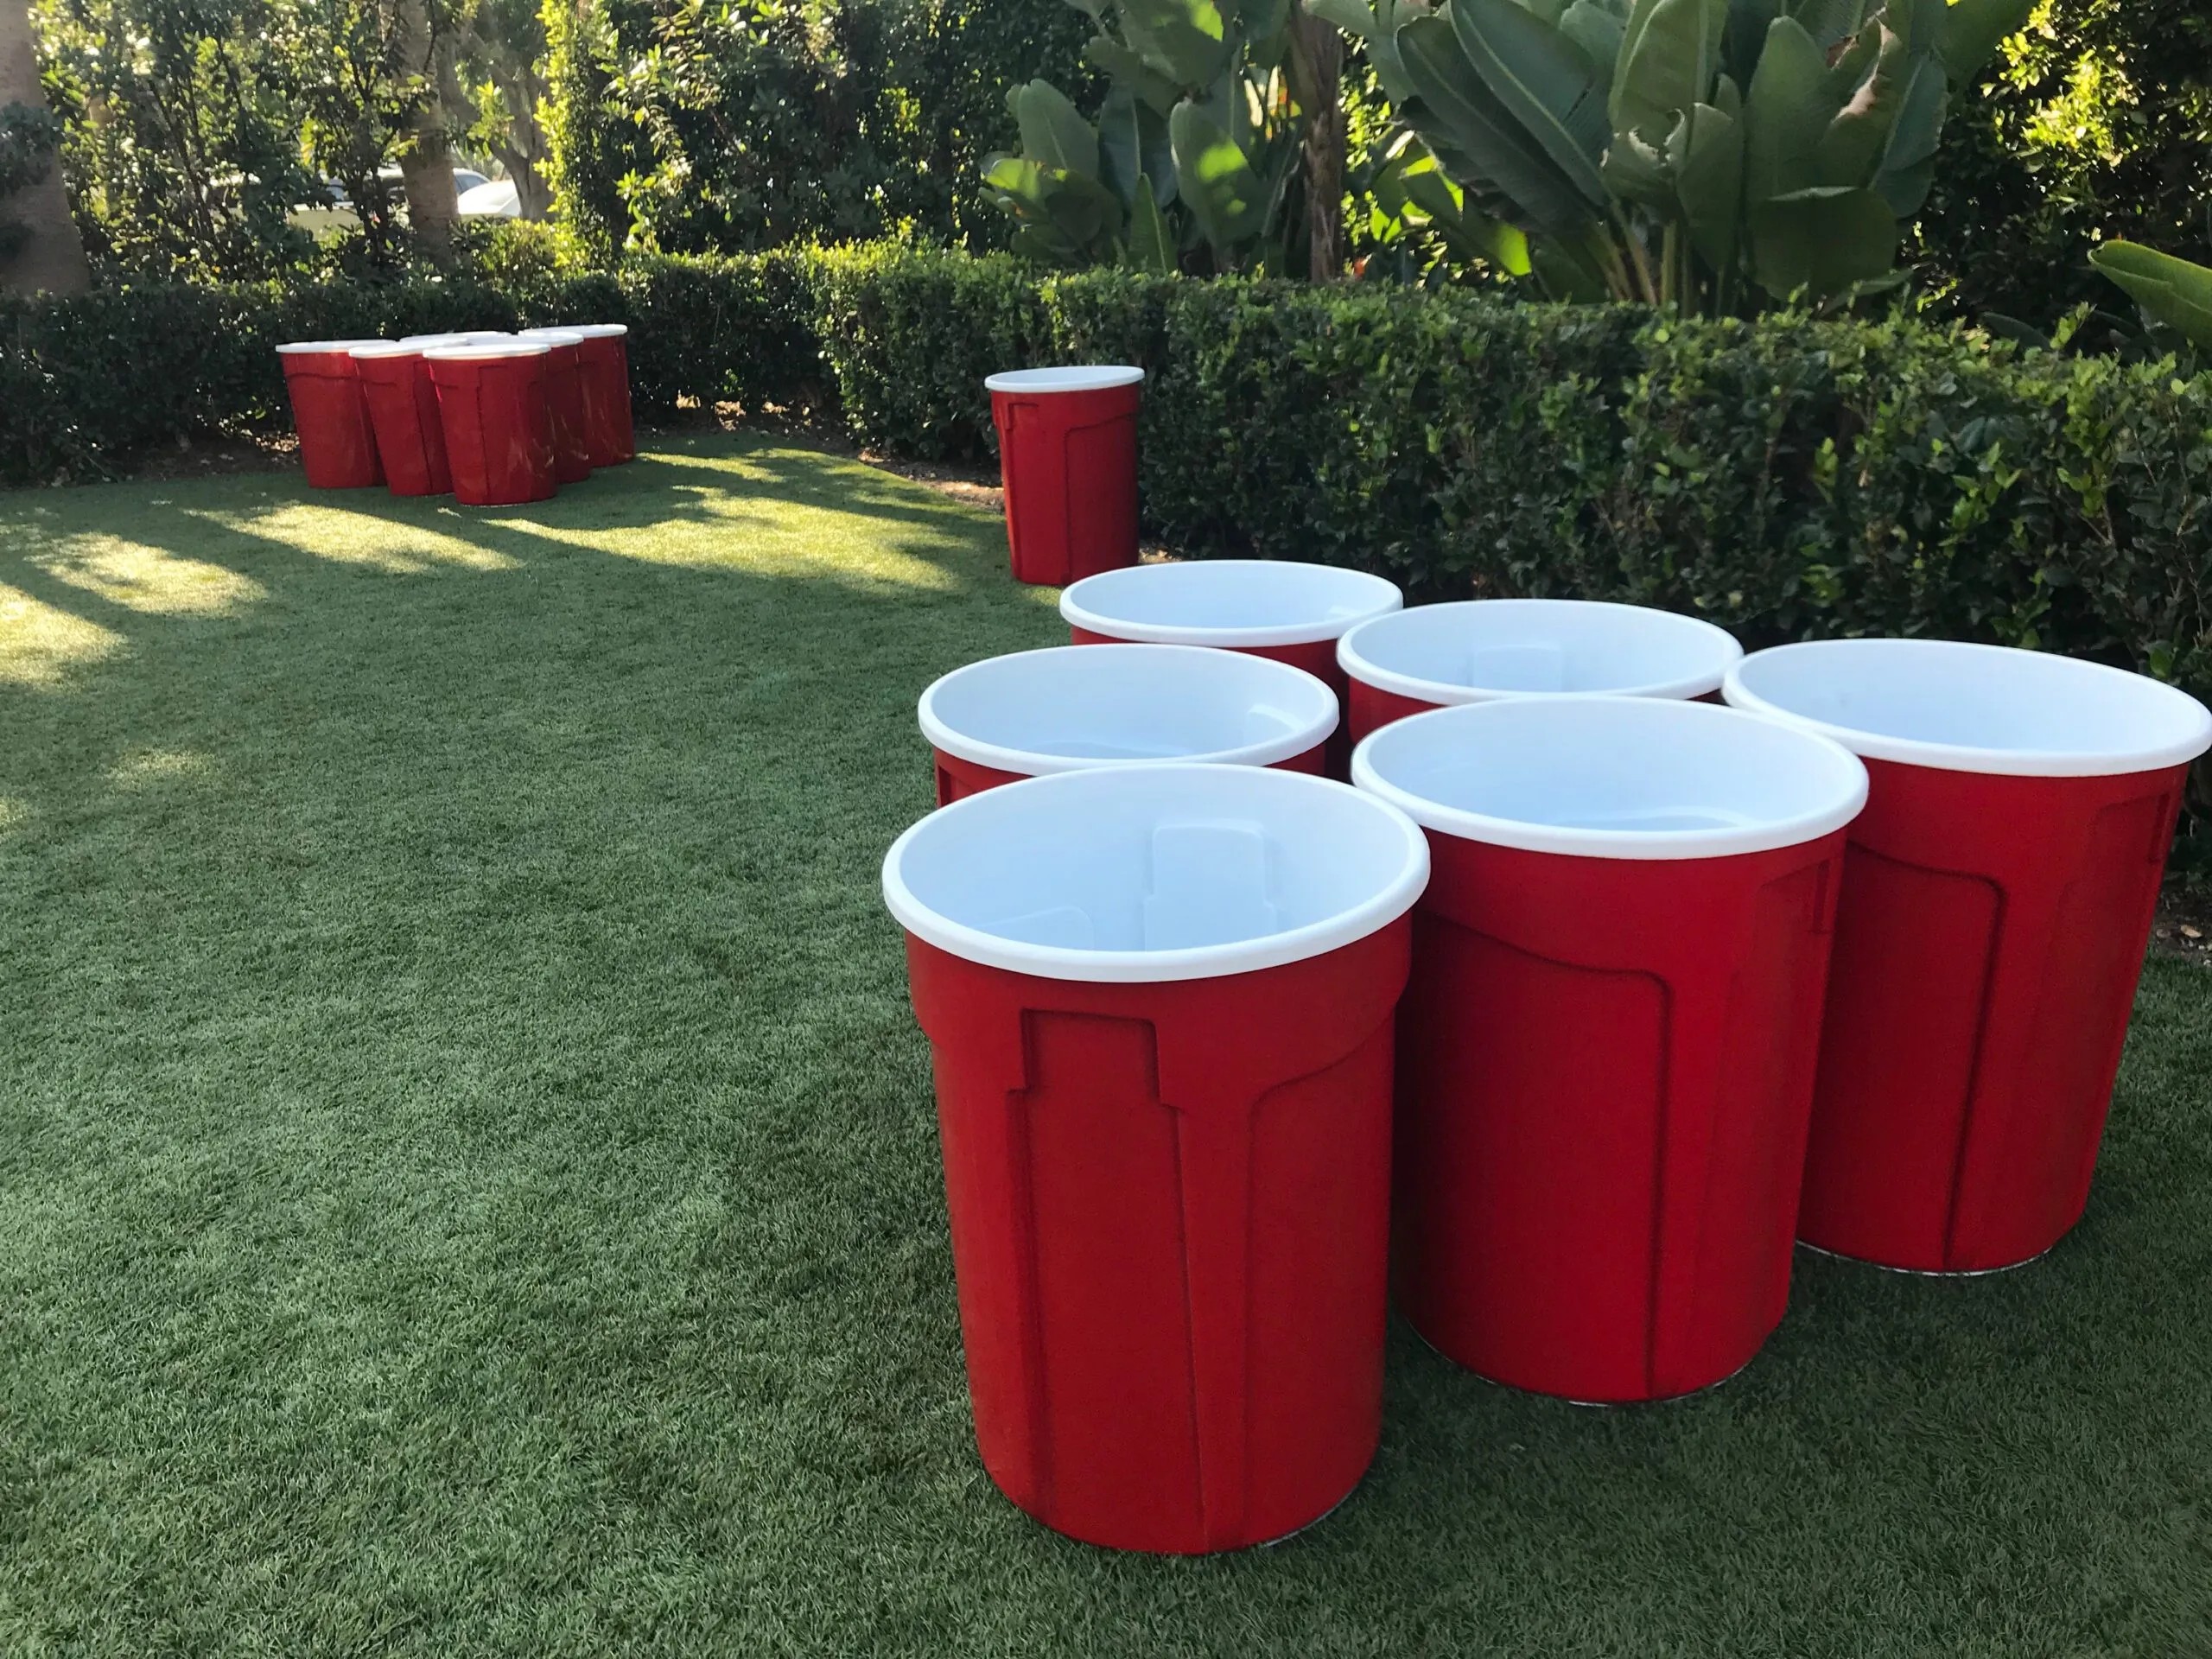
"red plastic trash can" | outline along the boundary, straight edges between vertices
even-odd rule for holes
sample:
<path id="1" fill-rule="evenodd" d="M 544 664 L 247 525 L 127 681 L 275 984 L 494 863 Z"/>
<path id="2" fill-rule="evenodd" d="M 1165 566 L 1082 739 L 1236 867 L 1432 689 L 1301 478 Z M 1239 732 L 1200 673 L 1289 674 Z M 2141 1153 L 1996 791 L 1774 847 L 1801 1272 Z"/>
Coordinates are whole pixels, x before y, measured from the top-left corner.
<path id="1" fill-rule="evenodd" d="M 1075 583 L 1062 596 L 1061 611 L 1076 644 L 1130 641 L 1197 645 L 1243 652 L 1286 663 L 1321 678 L 1345 704 L 1347 680 L 1337 659 L 1338 640 L 1357 625 L 1403 607 L 1397 586 L 1378 576 L 1332 566 L 1271 560 L 1205 560 L 1151 564 L 1104 574 Z M 1351 742 L 1342 722 L 1328 752 L 1329 775 L 1345 778 Z"/>
<path id="2" fill-rule="evenodd" d="M 1395 1271 L 1400 1306 L 1421 1335 L 1446 1357 L 1492 1381 L 1586 1402 L 1628 1402 L 1681 1395 L 1722 1381 L 1750 1361 L 1784 1313 L 1845 827 L 1865 802 L 1866 772 L 1847 750 L 1816 736 L 1708 704 L 1646 699 L 1538 697 L 1505 700 L 1414 715 L 1382 728 L 1355 751 L 1355 782 L 1409 812 L 1428 832 L 1434 874 L 1416 914 L 1414 969 L 1400 1022 Z"/>
<path id="3" fill-rule="evenodd" d="M 1144 370 L 1120 365 L 1077 365 L 1004 372 L 987 378 L 1000 449 L 1004 501 L 1014 578 L 1033 585 L 1062 586 L 1096 573 L 1135 564 L 1138 556 L 1137 426 Z"/>
<path id="4" fill-rule="evenodd" d="M 454 493 L 460 503 L 474 505 L 512 505 L 548 499 L 556 493 L 555 453 L 544 374 L 547 345 L 517 339 L 427 348 L 424 354 L 437 395 Z"/>
<path id="5" fill-rule="evenodd" d="M 352 353 L 355 348 L 380 343 L 365 339 L 284 343 L 276 347 L 283 365 L 305 476 L 310 487 L 327 490 L 365 487 L 384 482 L 373 429 Z"/>
<path id="6" fill-rule="evenodd" d="M 1301 671 L 1256 658 L 1182 646 L 1123 645 L 1105 650 L 1058 647 L 998 657 L 959 669 L 932 683 L 919 700 L 919 723 L 934 752 L 938 804 L 1027 777 L 1088 768 L 1171 760 L 1273 766 L 1319 775 L 1325 743 L 1338 722 L 1338 703 L 1326 686 Z"/>
<path id="7" fill-rule="evenodd" d="M 631 389 L 626 350 L 627 327 L 622 324 L 581 323 L 563 326 L 584 338 L 579 350 L 588 459 L 594 469 L 633 460 L 635 450 Z"/>
<path id="8" fill-rule="evenodd" d="M 451 482 L 435 391 L 423 358 L 423 346 L 402 341 L 358 347 L 352 353 L 370 415 L 382 468 L 391 493 L 397 496 L 422 496 L 449 493 Z"/>
<path id="9" fill-rule="evenodd" d="M 516 338 L 543 342 L 550 348 L 545 368 L 548 405 L 555 442 L 556 482 L 564 485 L 582 482 L 591 475 L 591 423 L 588 410 L 582 353 L 586 339 L 579 331 L 564 328 L 536 328 L 521 331 Z"/>
<path id="10" fill-rule="evenodd" d="M 1729 702 L 1827 734 L 1859 753 L 1872 777 L 1870 806 L 1852 829 L 1801 1219 L 1801 1237 L 1819 1249 L 1893 1268 L 1946 1274 L 1989 1271 L 2027 1262 L 2054 1246 L 2084 1211 L 2189 762 L 2212 745 L 2212 715 L 2186 694 L 2148 678 L 2044 653 L 1949 642 L 1883 639 L 1821 642 L 1754 653 L 1729 675 Z"/>
<path id="11" fill-rule="evenodd" d="M 1439 708 L 1530 695 L 1613 695 L 1679 699 L 1710 698 L 1718 692 L 1727 670 L 1744 655 L 1740 645 L 1723 629 L 1700 619 L 1649 607 L 1597 601 L 1535 599 L 1462 601 L 1421 607 L 1375 618 L 1346 632 L 1338 645 L 1338 665 L 1347 679 L 1351 741 L 1356 743 L 1390 721 Z"/>
<path id="12" fill-rule="evenodd" d="M 1421 831 L 1385 804 L 1317 778 L 1254 766 L 1166 766 L 1080 771 L 1025 780 L 940 808 L 899 839 L 884 864 L 885 897 L 906 931 L 913 1005 L 931 1046 L 959 1306 L 978 1446 L 986 1471 L 1012 1501 L 1050 1528 L 1100 1546 L 1179 1554 L 1238 1548 L 1300 1530 L 1345 1498 L 1370 1461 L 1379 1434 L 1385 1319 L 1393 1013 L 1406 977 L 1410 909 L 1427 874 Z"/>

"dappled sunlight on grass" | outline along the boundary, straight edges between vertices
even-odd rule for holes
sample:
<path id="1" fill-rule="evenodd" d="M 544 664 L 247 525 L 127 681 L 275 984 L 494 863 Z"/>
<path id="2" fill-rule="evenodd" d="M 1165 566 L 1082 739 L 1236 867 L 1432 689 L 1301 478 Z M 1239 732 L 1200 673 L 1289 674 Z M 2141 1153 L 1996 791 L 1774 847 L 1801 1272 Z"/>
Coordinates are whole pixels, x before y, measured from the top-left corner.
<path id="1" fill-rule="evenodd" d="M 25 803 L 10 797 L 0 795 L 0 835 L 5 835 L 19 828 L 28 820 L 29 810 Z"/>
<path id="2" fill-rule="evenodd" d="M 323 560 L 404 575 L 426 574 L 448 567 L 492 572 L 518 568 L 517 559 L 460 535 L 338 505 L 297 501 L 280 505 L 267 511 L 241 513 L 184 509 L 188 516 L 291 548 Z"/>
<path id="3" fill-rule="evenodd" d="M 259 583 L 219 565 L 175 555 L 158 548 L 111 535 L 77 535 L 49 541 L 31 550 L 27 561 L 60 582 L 86 590 L 117 606 L 149 613 L 177 615 L 226 613 L 266 595 Z"/>
<path id="4" fill-rule="evenodd" d="M 123 789 L 140 788 L 174 779 L 209 776 L 216 770 L 210 756 L 199 752 L 152 748 L 131 752 L 106 769 L 105 777 L 111 785 Z"/>
<path id="5" fill-rule="evenodd" d="M 906 547 L 885 541 L 882 524 L 864 515 L 781 505 L 772 520 L 765 520 L 739 500 L 702 495 L 697 499 L 694 517 L 665 520 L 654 525 L 652 537 L 642 537 L 629 525 L 593 530 L 520 517 L 499 521 L 548 542 L 642 563 L 709 571 L 721 569 L 757 576 L 800 576 L 831 580 L 854 587 L 951 591 L 962 585 L 956 575 Z M 950 537 L 935 538 L 925 531 L 921 544 L 953 551 L 961 545 Z"/>
<path id="6" fill-rule="evenodd" d="M 123 635 L 0 582 L 0 683 L 46 687 L 59 685 L 71 670 L 107 656 L 124 645 Z"/>

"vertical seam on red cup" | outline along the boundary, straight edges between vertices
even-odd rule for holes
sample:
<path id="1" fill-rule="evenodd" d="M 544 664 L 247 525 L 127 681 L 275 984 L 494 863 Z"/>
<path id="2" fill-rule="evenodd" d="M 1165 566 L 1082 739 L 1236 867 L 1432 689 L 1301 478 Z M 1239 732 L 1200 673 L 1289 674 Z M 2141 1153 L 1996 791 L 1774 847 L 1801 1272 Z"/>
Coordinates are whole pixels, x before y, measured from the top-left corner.
<path id="1" fill-rule="evenodd" d="M 1987 947 L 1978 1002 L 1973 1053 L 1954 1154 L 1949 1194 L 1946 1205 L 1942 1251 L 1943 1270 L 1956 1271 L 1959 1224 L 1967 1175 L 1967 1155 L 1980 1095 L 1994 986 L 2003 953 L 2003 939 L 2009 923 L 2011 893 L 1994 880 L 1987 882 L 1996 897 L 1997 910 Z"/>

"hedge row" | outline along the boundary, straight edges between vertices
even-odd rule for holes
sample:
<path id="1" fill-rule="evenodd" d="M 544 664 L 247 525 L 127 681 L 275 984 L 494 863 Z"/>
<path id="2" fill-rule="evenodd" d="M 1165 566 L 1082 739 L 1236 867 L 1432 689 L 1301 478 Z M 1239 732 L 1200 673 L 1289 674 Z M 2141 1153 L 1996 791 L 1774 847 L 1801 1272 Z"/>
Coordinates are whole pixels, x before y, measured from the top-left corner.
<path id="1" fill-rule="evenodd" d="M 987 459 L 992 443 L 982 376 L 1008 365 L 1085 357 L 1147 366 L 1142 480 L 1147 523 L 1172 546 L 1332 560 L 1385 572 L 1425 596 L 1471 592 L 1615 596 L 1703 612 L 1756 643 L 1827 634 L 1898 632 L 2038 645 L 2139 667 L 2212 695 L 2212 379 L 2177 379 L 2171 368 L 2031 353 L 1902 321 L 1691 322 L 1624 308 L 1536 307 L 1386 287 L 1189 282 L 1105 271 L 1040 279 L 1009 260 L 879 248 L 633 264 L 614 276 L 535 277 L 513 286 L 129 290 L 67 302 L 0 302 L 0 474 L 19 480 L 109 472 L 178 434 L 283 423 L 275 340 L 594 317 L 629 321 L 638 397 L 651 410 L 688 400 L 814 410 L 865 445 L 914 459 Z"/>

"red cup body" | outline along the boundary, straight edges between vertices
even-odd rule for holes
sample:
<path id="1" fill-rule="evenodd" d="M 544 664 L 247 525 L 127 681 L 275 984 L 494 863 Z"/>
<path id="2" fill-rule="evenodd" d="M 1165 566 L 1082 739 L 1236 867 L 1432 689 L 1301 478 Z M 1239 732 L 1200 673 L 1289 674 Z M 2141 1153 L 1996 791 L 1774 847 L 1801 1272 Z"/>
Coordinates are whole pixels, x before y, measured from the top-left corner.
<path id="1" fill-rule="evenodd" d="M 629 461 L 634 457 L 634 432 L 626 339 L 620 335 L 588 335 L 577 349 L 583 405 L 587 458 L 594 469 Z"/>
<path id="2" fill-rule="evenodd" d="M 315 489 L 365 488 L 384 482 L 376 440 L 361 382 L 349 349 L 329 352 L 286 353 L 282 356 L 307 482 Z"/>
<path id="3" fill-rule="evenodd" d="M 454 493 L 458 501 L 471 505 L 514 505 L 551 498 L 556 488 L 554 444 L 544 369 L 546 353 L 512 356 L 428 359 L 438 398 Z"/>
<path id="4" fill-rule="evenodd" d="M 390 493 L 399 497 L 449 493 L 452 485 L 436 393 L 426 361 L 420 355 L 372 357 L 355 360 Z"/>
<path id="5" fill-rule="evenodd" d="M 993 412 L 1000 444 L 1003 491 L 1014 579 L 1032 585 L 1064 586 L 1098 572 L 1135 564 L 1138 556 L 1137 426 L 1142 385 L 1135 384 L 1090 391 L 993 392 Z"/>
<path id="6" fill-rule="evenodd" d="M 1379 1434 L 1386 1298 L 1393 1010 L 1406 981 L 1409 927 L 1405 918 L 1322 957 L 1244 974 L 1164 984 L 1084 983 L 1033 977 L 966 962 L 909 936 L 913 1005 L 931 1045 L 961 1315 L 979 1451 L 989 1476 L 1015 1503 L 1052 1529 L 1104 1547 L 1182 1554 L 1236 1548 L 1284 1535 L 1314 1522 L 1349 1494 L 1370 1461 Z"/>
<path id="7" fill-rule="evenodd" d="M 1354 678 L 1345 679 L 1346 722 L 1350 746 L 1354 747 L 1374 731 L 1403 718 L 1445 706 L 1410 698 Z"/>
<path id="8" fill-rule="evenodd" d="M 2049 1250 L 2083 1212 L 2184 782 L 2186 767 L 2113 776 L 2036 778 L 1942 770 L 1868 758 L 1869 806 L 1851 829 L 1800 1231 L 1815 1247 L 1896 1268 L 1933 1272 L 1984 1271 L 2017 1264 Z"/>
<path id="9" fill-rule="evenodd" d="M 1414 968 L 1400 1025 L 1395 1261 L 1400 1305 L 1425 1338 L 1450 1358 L 1496 1382 L 1585 1402 L 1634 1402 L 1682 1395 L 1721 1381 L 1749 1361 L 1781 1319 L 1786 1303 L 1843 841 L 1842 832 L 1779 850 L 1685 861 L 1611 859 L 1500 848 L 1430 831 L 1433 879 L 1415 912 Z"/>
<path id="10" fill-rule="evenodd" d="M 1415 699 L 1350 677 L 1345 682 L 1347 743 L 1352 748 L 1372 733 L 1397 721 L 1446 706 Z M 1717 692 L 1684 700 L 1720 705 L 1724 701 Z"/>
<path id="11" fill-rule="evenodd" d="M 545 359 L 546 397 L 553 437 L 556 483 L 571 484 L 586 480 L 591 474 L 590 438 L 579 345 L 550 342 Z"/>
<path id="12" fill-rule="evenodd" d="M 988 789 L 1019 781 L 1030 775 L 987 766 L 933 747 L 937 805 L 943 806 Z M 1300 753 L 1271 764 L 1269 768 L 1320 776 L 1325 773 L 1325 745 L 1318 745 Z"/>

